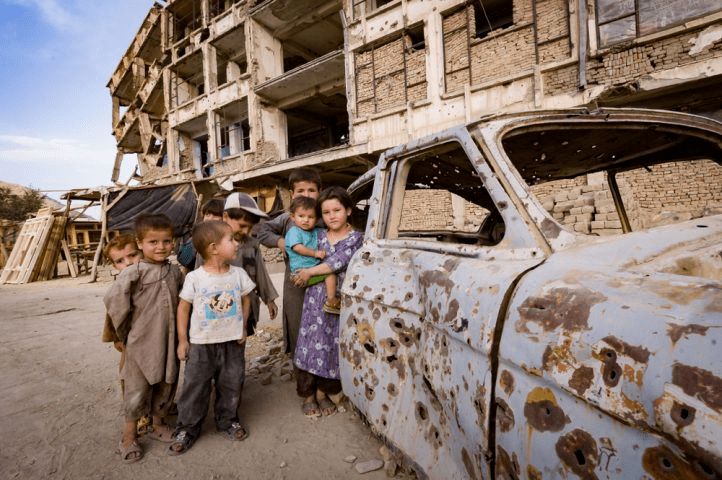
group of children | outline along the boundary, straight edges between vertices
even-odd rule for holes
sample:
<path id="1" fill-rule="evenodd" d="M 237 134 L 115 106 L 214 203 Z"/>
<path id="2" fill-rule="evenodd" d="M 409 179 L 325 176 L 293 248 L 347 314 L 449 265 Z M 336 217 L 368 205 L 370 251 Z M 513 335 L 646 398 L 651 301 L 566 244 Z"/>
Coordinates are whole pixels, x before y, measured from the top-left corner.
<path id="1" fill-rule="evenodd" d="M 218 199 L 207 202 L 202 209 L 203 221 L 193 227 L 191 244 L 197 255 L 195 262 L 185 259 L 188 273 L 184 276 L 180 268 L 169 260 L 175 245 L 174 227 L 167 215 L 141 214 L 135 220 L 134 235 L 119 235 L 104 248 L 105 255 L 120 273 L 104 298 L 107 314 L 102 340 L 112 342 L 121 353 L 120 373 L 125 423 L 119 446 L 122 461 L 128 463 L 138 461 L 144 455 L 138 440 L 140 422 L 149 417 L 143 431 L 149 438 L 170 444 L 167 451 L 170 456 L 186 452 L 198 437 L 209 406 L 211 391 L 215 387 L 214 420 L 219 431 L 230 440 L 241 441 L 249 435 L 237 415 L 245 377 L 245 340 L 253 332 L 259 317 L 260 299 L 266 304 L 271 318 L 275 318 L 277 294 L 263 262 L 258 240 L 250 235 L 254 225 L 267 216 L 247 194 L 236 192 L 228 196 L 224 202 Z M 291 176 L 292 205 L 289 214 L 284 214 L 283 235 L 274 240 L 274 221 L 263 223 L 259 236 L 286 250 L 290 261 L 285 280 L 291 278 L 290 271 L 317 263 L 325 256 L 315 243 L 317 223 L 315 200 L 319 193 L 320 178 L 315 171 L 300 171 L 298 182 Z M 288 352 L 293 352 L 300 319 L 297 295 L 287 295 L 284 285 L 284 329 Z M 175 430 L 165 422 L 175 402 L 180 360 L 186 361 L 183 388 L 177 400 L 177 418 Z M 338 314 L 335 275 L 313 280 L 326 282 L 327 299 L 324 308 Z M 303 304 L 303 288 L 292 287 L 300 292 L 300 303 Z"/>

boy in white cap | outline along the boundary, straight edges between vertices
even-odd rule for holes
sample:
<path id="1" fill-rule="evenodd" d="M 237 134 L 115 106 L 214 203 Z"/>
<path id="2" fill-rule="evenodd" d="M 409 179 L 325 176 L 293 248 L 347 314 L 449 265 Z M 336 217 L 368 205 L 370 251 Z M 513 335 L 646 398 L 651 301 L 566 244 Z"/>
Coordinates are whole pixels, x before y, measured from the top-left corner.
<path id="1" fill-rule="evenodd" d="M 247 324 L 247 334 L 252 336 L 259 318 L 261 300 L 267 305 L 271 319 L 275 319 L 278 311 L 275 301 L 278 295 L 269 275 L 259 248 L 260 244 L 256 238 L 251 236 L 251 231 L 261 218 L 268 218 L 267 214 L 258 208 L 257 204 L 253 198 L 244 192 L 233 192 L 226 198 L 223 215 L 223 221 L 230 225 L 235 239 L 239 244 L 236 259 L 230 264 L 244 268 L 257 287 L 250 295 L 251 305 L 251 311 Z"/>

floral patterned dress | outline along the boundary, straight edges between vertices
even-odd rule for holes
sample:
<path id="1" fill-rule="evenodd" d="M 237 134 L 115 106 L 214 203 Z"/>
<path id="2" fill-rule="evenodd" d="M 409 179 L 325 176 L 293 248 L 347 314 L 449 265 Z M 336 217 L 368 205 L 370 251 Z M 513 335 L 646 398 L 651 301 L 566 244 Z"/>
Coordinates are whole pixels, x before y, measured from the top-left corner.
<path id="1" fill-rule="evenodd" d="M 323 306 L 326 296 L 324 282 L 320 282 L 307 288 L 305 293 L 301 323 L 294 360 L 296 366 L 300 369 L 321 377 L 333 379 L 339 379 L 339 337 L 339 316 L 323 312 Z M 337 292 L 341 288 L 345 275 L 345 271 L 352 256 L 360 247 L 362 243 L 362 233 L 353 230 L 347 237 L 332 245 L 328 241 L 325 230 L 319 230 L 318 235 L 318 248 L 324 250 L 327 255 L 323 262 L 329 265 L 337 276 Z"/>

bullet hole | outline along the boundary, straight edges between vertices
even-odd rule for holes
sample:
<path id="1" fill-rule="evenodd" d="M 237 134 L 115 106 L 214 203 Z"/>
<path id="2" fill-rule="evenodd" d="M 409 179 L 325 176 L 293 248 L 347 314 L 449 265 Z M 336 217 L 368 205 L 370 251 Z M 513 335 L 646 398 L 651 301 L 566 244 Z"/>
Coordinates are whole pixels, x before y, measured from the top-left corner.
<path id="1" fill-rule="evenodd" d="M 692 423 L 694 420 L 696 412 L 696 409 L 690 406 L 675 402 L 672 407 L 670 413 L 671 418 L 677 425 L 682 426 L 686 426 Z"/>
<path id="2" fill-rule="evenodd" d="M 391 355 L 386 357 L 387 362 L 391 363 L 397 360 L 397 357 L 395 355 Z"/>
<path id="3" fill-rule="evenodd" d="M 371 401 L 373 400 L 375 396 L 375 389 L 367 384 L 365 386 L 365 395 L 368 400 Z"/>
<path id="4" fill-rule="evenodd" d="M 618 384 L 621 377 L 621 367 L 617 364 L 605 363 L 603 370 L 603 379 L 606 384 L 610 387 L 614 387 Z"/>
<path id="5" fill-rule="evenodd" d="M 417 416 L 420 420 L 425 421 L 428 419 L 428 412 L 426 408 L 421 402 L 417 402 L 416 407 L 416 412 Z"/>
<path id="6" fill-rule="evenodd" d="M 578 465 L 582 467 L 585 465 L 586 461 L 584 454 L 581 449 L 577 449 L 574 453 L 577 460 Z"/>
<path id="7" fill-rule="evenodd" d="M 375 348 L 373 344 L 367 342 L 363 344 L 364 349 L 368 351 L 369 353 L 374 354 L 375 354 Z"/>

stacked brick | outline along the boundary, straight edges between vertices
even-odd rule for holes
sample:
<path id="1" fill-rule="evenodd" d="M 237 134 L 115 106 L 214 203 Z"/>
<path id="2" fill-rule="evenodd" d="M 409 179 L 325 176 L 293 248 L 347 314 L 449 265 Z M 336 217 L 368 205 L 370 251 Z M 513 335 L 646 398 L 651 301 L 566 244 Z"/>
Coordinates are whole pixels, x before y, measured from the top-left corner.
<path id="1" fill-rule="evenodd" d="M 622 233 L 622 228 L 611 194 L 604 184 L 595 184 L 575 187 L 565 191 L 558 192 L 542 200 L 543 207 L 551 213 L 554 218 L 569 229 L 582 234 L 611 235 Z"/>
<path id="2" fill-rule="evenodd" d="M 355 53 L 356 75 L 357 116 L 368 115 L 404 105 L 409 101 L 424 99 L 427 93 L 425 49 L 414 50 L 409 46 L 410 38 L 402 36 L 371 50 Z"/>
<path id="3" fill-rule="evenodd" d="M 635 81 L 642 75 L 704 61 L 709 59 L 722 57 L 722 44 L 719 43 L 705 51 L 693 56 L 689 52 L 701 31 L 694 31 L 684 34 L 666 38 L 640 46 L 623 49 L 618 47 L 597 59 L 590 59 L 587 75 L 590 83 L 605 85 L 619 85 Z"/>
<path id="4" fill-rule="evenodd" d="M 578 90 L 578 69 L 577 65 L 570 65 L 572 66 L 565 67 L 542 73 L 544 94 L 551 96 L 559 94 L 572 94 Z"/>

